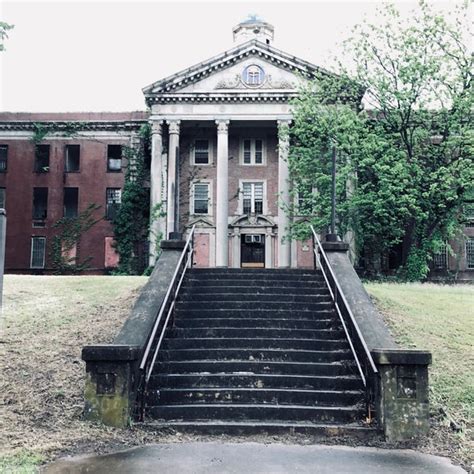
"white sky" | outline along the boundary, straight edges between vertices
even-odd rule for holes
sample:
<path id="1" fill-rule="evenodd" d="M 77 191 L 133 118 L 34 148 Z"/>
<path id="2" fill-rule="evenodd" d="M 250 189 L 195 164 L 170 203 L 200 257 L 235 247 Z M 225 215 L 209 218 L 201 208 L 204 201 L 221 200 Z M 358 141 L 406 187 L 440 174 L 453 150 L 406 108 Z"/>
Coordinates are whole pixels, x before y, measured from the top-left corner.
<path id="1" fill-rule="evenodd" d="M 0 1 L 0 20 L 16 25 L 6 41 L 6 51 L 0 54 L 0 111 L 113 111 L 144 110 L 145 106 L 141 89 L 148 84 L 208 58 L 232 47 L 232 27 L 252 13 L 256 13 L 275 26 L 274 46 L 320 66 L 327 66 L 331 51 L 335 51 L 338 43 L 348 36 L 351 28 L 366 16 L 372 20 L 378 1 L 263 1 L 259 2 L 222 0 L 217 2 L 187 1 L 79 1 Z M 415 3 L 411 1 L 397 1 L 397 5 L 403 14 L 407 15 Z M 437 2 L 438 7 L 449 10 L 452 6 L 451 2 Z"/>

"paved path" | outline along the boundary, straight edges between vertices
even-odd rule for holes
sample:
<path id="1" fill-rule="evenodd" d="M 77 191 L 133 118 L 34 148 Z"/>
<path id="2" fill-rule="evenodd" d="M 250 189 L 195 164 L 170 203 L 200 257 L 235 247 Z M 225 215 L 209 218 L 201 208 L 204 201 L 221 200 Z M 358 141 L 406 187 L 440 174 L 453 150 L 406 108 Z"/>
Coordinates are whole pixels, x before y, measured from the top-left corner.
<path id="1" fill-rule="evenodd" d="M 212 442 L 202 443 L 185 443 L 150 445 L 102 456 L 85 456 L 58 461 L 46 467 L 43 472 L 50 474 L 100 474 L 133 474 L 137 473 L 196 474 L 230 473 L 235 474 L 281 474 L 306 473 L 329 474 L 367 474 L 371 473 L 396 474 L 436 474 L 465 473 L 463 469 L 452 465 L 448 459 L 419 453 L 411 450 L 389 450 L 374 448 L 356 448 L 337 446 L 314 445 L 310 446 L 275 444 L 241 443 L 236 444 Z"/>

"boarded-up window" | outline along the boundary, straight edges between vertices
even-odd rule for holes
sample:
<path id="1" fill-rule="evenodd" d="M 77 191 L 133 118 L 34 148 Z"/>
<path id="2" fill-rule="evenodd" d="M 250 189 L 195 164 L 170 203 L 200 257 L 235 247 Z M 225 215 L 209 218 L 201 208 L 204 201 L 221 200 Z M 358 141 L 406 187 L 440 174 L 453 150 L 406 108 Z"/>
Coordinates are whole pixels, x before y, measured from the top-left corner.
<path id="1" fill-rule="evenodd" d="M 6 188 L 2 187 L 0 189 L 0 209 L 5 209 L 6 207 Z"/>
<path id="2" fill-rule="evenodd" d="M 66 263 L 70 265 L 74 265 L 76 263 L 77 253 L 77 244 L 74 244 L 72 247 L 67 245 L 63 243 L 61 250 L 61 253 L 62 257 Z"/>
<path id="3" fill-rule="evenodd" d="M 112 172 L 120 172 L 122 168 L 122 145 L 108 145 L 107 150 L 107 171 Z"/>
<path id="4" fill-rule="evenodd" d="M 114 268 L 118 266 L 119 260 L 119 255 L 113 245 L 114 243 L 114 237 L 105 237 L 105 257 L 104 264 L 105 268 Z"/>

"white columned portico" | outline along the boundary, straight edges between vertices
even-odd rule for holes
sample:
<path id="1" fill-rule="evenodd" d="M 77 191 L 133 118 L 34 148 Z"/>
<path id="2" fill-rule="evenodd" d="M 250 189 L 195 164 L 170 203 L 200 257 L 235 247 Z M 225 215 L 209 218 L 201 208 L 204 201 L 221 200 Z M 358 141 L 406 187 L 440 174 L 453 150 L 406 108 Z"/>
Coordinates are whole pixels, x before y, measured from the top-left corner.
<path id="1" fill-rule="evenodd" d="M 152 122 L 152 140 L 150 178 L 150 229 L 149 240 L 150 244 L 149 255 L 149 265 L 154 266 L 158 251 L 157 246 L 157 242 L 166 236 L 166 221 L 162 215 L 163 197 L 163 169 L 162 154 L 163 150 L 162 129 L 162 120 Z"/>
<path id="2" fill-rule="evenodd" d="M 177 182 L 178 159 L 179 149 L 180 120 L 171 120 L 167 122 L 169 128 L 169 143 L 168 160 L 167 211 L 167 237 L 168 239 L 171 233 L 179 231 L 177 227 L 177 188 L 176 190 Z"/>
<path id="3" fill-rule="evenodd" d="M 289 268 L 291 263 L 291 247 L 290 242 L 286 237 L 289 226 L 289 217 L 285 208 L 290 202 L 290 188 L 288 163 L 289 141 L 289 120 L 278 120 L 279 151 L 278 156 L 278 192 L 279 196 L 278 217 L 278 267 L 283 268 Z"/>
<path id="4" fill-rule="evenodd" d="M 217 128 L 217 178 L 216 213 L 216 267 L 228 267 L 228 173 L 228 132 L 229 120 L 216 120 Z"/>

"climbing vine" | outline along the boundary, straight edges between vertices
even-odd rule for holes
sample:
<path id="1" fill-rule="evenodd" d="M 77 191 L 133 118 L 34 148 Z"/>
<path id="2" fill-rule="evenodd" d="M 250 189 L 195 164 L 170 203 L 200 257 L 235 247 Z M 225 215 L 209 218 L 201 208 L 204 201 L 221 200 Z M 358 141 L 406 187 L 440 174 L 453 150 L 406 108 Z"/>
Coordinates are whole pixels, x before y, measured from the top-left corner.
<path id="1" fill-rule="evenodd" d="M 143 125 L 139 132 L 140 146 L 123 147 L 123 153 L 128 162 L 122 194 L 120 207 L 113 221 L 114 229 L 115 248 L 119 255 L 119 265 L 116 273 L 123 274 L 143 274 L 144 266 L 143 260 L 147 255 L 145 245 L 148 237 L 150 216 L 150 203 L 149 188 L 145 186 L 149 178 L 145 162 L 149 151 L 151 131 L 149 125 Z M 161 209 L 154 209 L 153 214 L 160 215 Z"/>
<path id="2" fill-rule="evenodd" d="M 60 219 L 52 226 L 58 233 L 53 237 L 51 254 L 52 258 L 52 264 L 56 274 L 78 273 L 90 268 L 91 256 L 86 257 L 80 262 L 78 261 L 80 237 L 104 217 L 96 218 L 94 213 L 102 207 L 96 204 L 91 204 L 76 217 L 64 217 Z"/>

